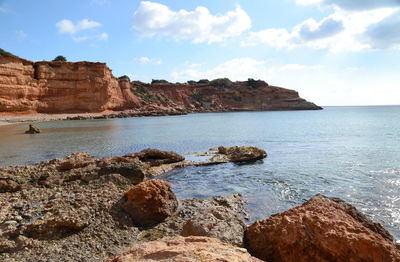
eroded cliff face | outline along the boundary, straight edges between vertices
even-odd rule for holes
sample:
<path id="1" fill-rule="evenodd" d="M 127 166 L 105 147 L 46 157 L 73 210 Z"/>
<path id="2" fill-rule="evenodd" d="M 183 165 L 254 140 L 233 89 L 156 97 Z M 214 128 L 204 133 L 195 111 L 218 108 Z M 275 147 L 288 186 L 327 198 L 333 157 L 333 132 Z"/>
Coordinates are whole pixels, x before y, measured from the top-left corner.
<path id="1" fill-rule="evenodd" d="M 147 84 L 139 82 L 130 82 L 129 78 L 116 79 L 105 63 L 79 62 L 75 63 L 67 62 L 33 62 L 12 56 L 0 56 L 0 112 L 74 113 L 95 112 L 100 112 L 108 110 L 123 110 L 132 109 L 140 111 L 189 112 L 258 110 L 312 110 L 321 108 L 299 97 L 296 91 L 268 85 L 264 81 L 244 82 L 231 82 L 225 85 L 217 85 L 213 83 L 175 84 L 170 83 L 158 84 Z"/>
<path id="2" fill-rule="evenodd" d="M 77 62 L 78 63 L 60 62 L 37 62 L 35 63 L 13 57 L 6 57 L 0 56 L 0 112 L 9 112 L 32 111 L 40 113 L 62 113 L 85 112 L 97 112 L 107 110 L 122 110 L 128 108 L 134 108 L 140 105 L 140 101 L 131 92 L 123 81 L 118 81 L 112 74 L 110 69 L 103 63 Z"/>
<path id="3" fill-rule="evenodd" d="M 138 93 L 138 90 L 148 90 L 148 94 L 144 95 L 141 94 L 146 105 L 179 109 L 186 110 L 192 112 L 207 112 L 230 111 L 253 111 L 276 110 L 317 110 L 322 108 L 299 97 L 298 92 L 283 88 L 269 85 L 263 81 L 255 81 L 255 84 L 249 85 L 248 81 L 242 82 L 233 82 L 223 86 L 215 86 L 212 82 L 203 84 L 145 84 L 134 82 L 132 84 L 132 89 L 134 93 Z"/>

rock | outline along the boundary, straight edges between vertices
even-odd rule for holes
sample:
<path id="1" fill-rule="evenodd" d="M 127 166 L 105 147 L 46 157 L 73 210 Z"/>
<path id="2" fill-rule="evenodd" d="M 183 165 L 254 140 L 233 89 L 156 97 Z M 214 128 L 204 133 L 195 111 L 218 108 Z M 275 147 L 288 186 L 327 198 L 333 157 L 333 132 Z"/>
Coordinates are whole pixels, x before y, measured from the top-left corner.
<path id="1" fill-rule="evenodd" d="M 87 166 L 90 164 L 94 163 L 95 159 L 95 158 L 88 153 L 86 152 L 76 152 L 69 155 L 62 159 L 62 161 L 58 164 L 57 168 L 61 171 L 65 171 L 78 168 L 82 168 Z"/>
<path id="2" fill-rule="evenodd" d="M 316 195 L 304 204 L 277 215 L 273 215 L 268 219 L 256 222 L 248 227 L 245 235 L 246 247 L 252 255 L 266 261 L 365 261 L 400 261 L 400 251 L 394 243 L 389 233 L 378 224 L 371 221 L 349 204 L 337 198 L 329 198 L 322 195 Z"/>
<path id="3" fill-rule="evenodd" d="M 158 179 L 154 179 L 149 181 L 143 182 L 131 188 L 126 194 L 127 201 L 123 204 L 123 208 L 132 218 L 135 224 L 142 226 L 153 226 L 163 221 L 174 213 L 179 205 L 175 195 L 172 191 L 168 182 Z"/>
<path id="4" fill-rule="evenodd" d="M 25 235 L 33 238 L 40 239 L 58 239 L 77 232 L 83 229 L 89 225 L 89 215 L 85 209 L 81 207 L 81 210 L 62 211 L 55 215 L 51 215 L 45 216 L 25 225 L 23 230 Z"/>
<path id="5" fill-rule="evenodd" d="M 236 247 L 223 243 L 217 239 L 205 237 L 181 237 L 177 236 L 175 237 L 165 238 L 161 240 L 136 245 L 126 250 L 121 254 L 117 256 L 109 258 L 104 262 L 117 262 L 140 261 L 205 261 L 218 261 L 257 262 L 262 260 L 260 260 L 251 256 L 245 249 Z"/>
<path id="6" fill-rule="evenodd" d="M 238 246 L 243 246 L 243 238 L 246 227 L 243 217 L 224 206 L 211 206 L 211 207 L 199 210 L 199 212 L 192 218 L 187 221 L 184 225 L 181 234 L 183 236 L 204 236 L 217 238 L 226 243 Z"/>
<path id="7" fill-rule="evenodd" d="M 164 151 L 157 149 L 149 148 L 141 151 L 137 153 L 125 155 L 125 157 L 135 157 L 139 158 L 139 160 L 145 163 L 147 163 L 151 166 L 158 166 L 163 164 L 167 164 L 179 162 L 184 160 L 186 159 L 182 156 L 172 151 Z"/>
<path id="8" fill-rule="evenodd" d="M 9 192 L 15 192 L 21 190 L 21 185 L 14 181 L 10 179 L 0 179 L 0 193 Z"/>
<path id="9" fill-rule="evenodd" d="M 217 154 L 211 158 L 211 162 L 237 162 L 252 161 L 262 159 L 266 157 L 267 157 L 267 153 L 263 150 L 256 147 L 250 146 L 249 147 L 243 146 L 225 147 L 222 146 L 218 147 L 218 154 Z"/>
<path id="10" fill-rule="evenodd" d="M 35 126 L 31 124 L 29 126 L 29 130 L 25 131 L 26 134 L 33 134 L 40 133 L 39 127 L 38 129 L 36 126 Z"/>
<path id="11" fill-rule="evenodd" d="M 128 159 L 121 157 L 111 157 L 103 159 L 99 160 L 96 166 L 100 167 L 99 174 L 101 176 L 109 174 L 119 174 L 129 179 L 133 184 L 137 184 L 146 180 L 148 170 L 148 166 L 140 161 L 136 158 L 132 159 Z"/>

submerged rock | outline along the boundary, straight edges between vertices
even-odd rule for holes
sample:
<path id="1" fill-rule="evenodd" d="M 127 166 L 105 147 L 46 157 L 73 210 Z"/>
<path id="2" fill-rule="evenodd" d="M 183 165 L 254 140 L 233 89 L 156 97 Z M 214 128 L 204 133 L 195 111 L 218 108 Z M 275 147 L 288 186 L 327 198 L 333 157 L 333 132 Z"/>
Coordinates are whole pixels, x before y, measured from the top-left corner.
<path id="1" fill-rule="evenodd" d="M 266 261 L 341 261 L 400 261 L 400 251 L 394 243 L 391 236 L 380 224 L 372 222 L 356 210 L 353 206 L 337 198 L 329 198 L 322 195 L 316 195 L 304 204 L 277 215 L 273 215 L 269 219 L 258 221 L 247 228 L 245 239 L 247 248 L 252 255 Z"/>
<path id="2" fill-rule="evenodd" d="M 223 243 L 219 239 L 204 237 L 184 237 L 176 236 L 137 245 L 134 246 L 126 250 L 121 254 L 117 256 L 109 258 L 104 262 L 117 262 L 140 261 L 205 261 L 230 261 L 257 262 L 262 260 L 253 257 L 243 248 L 236 247 Z"/>
<path id="3" fill-rule="evenodd" d="M 143 182 L 131 188 L 126 194 L 127 201 L 123 204 L 123 208 L 131 217 L 136 225 L 143 226 L 153 226 L 163 221 L 174 213 L 179 205 L 175 195 L 171 189 L 169 183 L 163 180 L 155 179 L 145 182 Z"/>
<path id="4" fill-rule="evenodd" d="M 38 129 L 36 126 L 35 126 L 31 124 L 30 123 L 29 128 L 27 131 L 24 132 L 27 134 L 33 134 L 40 133 L 39 127 Z"/>

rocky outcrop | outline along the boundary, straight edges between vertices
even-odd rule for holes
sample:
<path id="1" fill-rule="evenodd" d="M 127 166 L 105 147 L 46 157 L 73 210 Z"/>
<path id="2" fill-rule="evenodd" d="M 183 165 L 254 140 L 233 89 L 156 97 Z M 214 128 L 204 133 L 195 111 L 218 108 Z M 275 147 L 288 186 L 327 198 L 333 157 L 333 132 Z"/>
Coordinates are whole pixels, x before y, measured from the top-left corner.
<path id="1" fill-rule="evenodd" d="M 39 127 L 38 129 L 36 126 L 35 126 L 31 124 L 30 123 L 29 128 L 27 131 L 24 132 L 27 134 L 33 134 L 40 133 Z"/>
<path id="2" fill-rule="evenodd" d="M 37 62 L 35 63 L 15 57 L 8 57 L 0 56 L 0 112 L 13 112 L 28 111 L 42 113 L 62 113 L 85 112 L 97 112 L 107 110 L 116 110 L 121 109 L 134 108 L 140 105 L 140 100 L 131 93 L 125 82 L 120 82 L 111 74 L 111 70 L 103 63 L 77 62 L 78 63 L 62 62 Z"/>
<path id="3" fill-rule="evenodd" d="M 227 147 L 220 146 L 217 150 L 218 150 L 217 154 L 211 158 L 211 161 L 218 162 L 238 162 L 253 161 L 265 158 L 267 157 L 267 154 L 265 150 L 260 149 L 256 147 L 249 146 L 249 147 L 245 146 L 241 146 Z"/>
<path id="4" fill-rule="evenodd" d="M 141 111 L 146 113 L 143 115 L 183 114 L 189 112 L 207 112 L 273 110 L 312 110 L 321 108 L 299 97 L 296 91 L 268 85 L 262 81 L 230 82 L 226 84 L 205 83 L 183 84 L 161 83 L 147 84 L 139 82 L 132 82 L 126 77 L 116 79 L 105 63 L 79 62 L 32 62 L 13 56 L 0 56 L 0 112 L 65 113 L 101 112 L 108 110 L 134 110 L 135 112 L 126 114 L 122 113 L 112 115 L 118 117 L 142 115 Z"/>
<path id="5" fill-rule="evenodd" d="M 268 219 L 256 222 L 246 230 L 246 247 L 252 255 L 266 261 L 372 261 L 400 261 L 400 251 L 395 245 L 391 236 L 380 224 L 372 222 L 350 205 L 342 200 L 335 198 L 329 198 L 322 195 L 316 195 L 304 204 L 277 215 L 273 215 Z"/>
<path id="6" fill-rule="evenodd" d="M 217 238 L 224 242 L 237 246 L 243 246 L 243 237 L 246 226 L 241 215 L 234 212 L 229 208 L 224 206 L 211 206 L 199 210 L 196 215 L 186 221 L 183 227 L 181 234 L 183 236 L 204 236 Z"/>
<path id="7" fill-rule="evenodd" d="M 172 191 L 169 183 L 163 180 L 154 179 L 149 181 L 141 183 L 131 188 L 126 194 L 127 201 L 123 204 L 123 208 L 131 217 L 136 225 L 143 226 L 153 226 L 163 221 L 174 213 L 179 205 L 175 195 Z"/>
<path id="8" fill-rule="evenodd" d="M 262 261 L 251 256 L 245 249 L 236 247 L 223 243 L 217 239 L 205 237 L 182 237 L 176 236 L 134 246 L 126 250 L 120 255 L 104 260 L 108 262 L 148 261 L 200 261 L 220 261 L 255 262 Z"/>

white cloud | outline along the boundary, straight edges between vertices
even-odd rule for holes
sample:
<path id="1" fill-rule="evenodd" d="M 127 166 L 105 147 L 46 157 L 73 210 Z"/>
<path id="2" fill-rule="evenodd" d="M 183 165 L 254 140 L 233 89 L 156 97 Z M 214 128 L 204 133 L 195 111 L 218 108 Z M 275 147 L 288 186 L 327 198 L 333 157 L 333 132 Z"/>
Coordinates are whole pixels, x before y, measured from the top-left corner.
<path id="1" fill-rule="evenodd" d="M 14 33 L 16 33 L 16 36 L 19 41 L 23 41 L 27 36 L 27 34 L 22 30 L 18 30 Z"/>
<path id="2" fill-rule="evenodd" d="M 134 60 L 144 64 L 148 64 L 153 63 L 158 65 L 162 64 L 162 60 L 160 59 L 151 59 L 147 57 L 144 56 L 144 57 L 135 58 Z"/>
<path id="3" fill-rule="evenodd" d="M 338 9 L 332 14 L 318 22 L 311 18 L 295 26 L 290 30 L 283 28 L 272 28 L 250 33 L 249 37 L 241 43 L 243 46 L 250 45 L 256 45 L 265 44 L 277 48 L 285 48 L 292 49 L 298 47 L 308 47 L 316 49 L 327 49 L 332 52 L 351 51 L 358 51 L 371 48 L 371 43 L 362 40 L 362 36 L 366 31 L 368 27 L 381 21 L 395 13 L 397 9 L 389 8 L 380 9 L 357 12 L 351 12 Z"/>
<path id="4" fill-rule="evenodd" d="M 206 70 L 202 70 L 191 67 L 178 71 L 171 72 L 171 77 L 176 81 L 184 81 L 191 80 L 208 79 L 212 80 L 213 79 L 226 77 L 230 79 L 235 81 L 242 80 L 247 80 L 248 78 L 263 79 L 267 79 L 268 71 L 265 61 L 252 59 L 253 58 L 236 58 L 225 62 L 219 65 L 214 68 Z"/>
<path id="5" fill-rule="evenodd" d="M 388 7 L 400 7 L 400 1 L 398 0 L 322 0 L 322 4 L 328 5 L 332 5 L 346 10 L 369 10 Z"/>
<path id="6" fill-rule="evenodd" d="M 101 24 L 97 22 L 86 19 L 79 21 L 75 24 L 70 20 L 66 19 L 64 19 L 55 24 L 58 29 L 59 33 L 65 33 L 74 34 L 80 31 L 84 30 L 101 26 Z"/>
<path id="7" fill-rule="evenodd" d="M 209 42 L 209 44 L 215 42 L 220 42 L 230 37 L 238 36 L 243 32 L 251 27 L 251 18 L 238 6 L 234 11 L 230 11 L 223 15 L 212 15 L 207 8 L 199 6 L 193 11 L 180 10 L 176 12 L 171 10 L 165 5 L 147 1 L 142 1 L 139 8 L 134 14 L 132 20 L 133 26 L 142 36 L 151 37 L 155 35 L 170 36 L 176 40 L 191 39 L 195 43 Z"/>
<path id="8" fill-rule="evenodd" d="M 296 0 L 296 4 L 299 5 L 312 5 L 321 3 L 324 0 Z"/>
<path id="9" fill-rule="evenodd" d="M 94 40 L 103 41 L 108 39 L 108 34 L 104 32 L 102 33 L 97 35 L 75 36 L 71 38 L 76 42 L 80 42 L 90 40 Z"/>
<path id="10" fill-rule="evenodd" d="M 287 71 L 294 70 L 292 71 L 299 70 L 314 70 L 321 69 L 325 66 L 319 65 L 311 65 L 313 66 L 308 65 L 292 64 L 289 64 L 282 66 L 278 69 L 281 71 Z"/>

